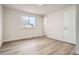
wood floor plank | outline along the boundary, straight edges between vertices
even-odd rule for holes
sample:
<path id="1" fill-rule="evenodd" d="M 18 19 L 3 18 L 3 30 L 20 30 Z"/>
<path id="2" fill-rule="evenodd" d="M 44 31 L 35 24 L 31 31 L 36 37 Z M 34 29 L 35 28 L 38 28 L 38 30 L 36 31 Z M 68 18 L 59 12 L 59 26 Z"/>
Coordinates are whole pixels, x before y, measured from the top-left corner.
<path id="1" fill-rule="evenodd" d="M 74 51 L 75 45 L 61 41 L 57 40 L 44 37 L 39 37 L 41 38 L 33 38 L 26 40 L 28 39 L 24 40 L 20 40 L 11 42 L 7 42 L 3 43 L 2 49 L 1 47 L 0 49 L 0 55 L 68 55 L 72 54 L 72 51 Z"/>

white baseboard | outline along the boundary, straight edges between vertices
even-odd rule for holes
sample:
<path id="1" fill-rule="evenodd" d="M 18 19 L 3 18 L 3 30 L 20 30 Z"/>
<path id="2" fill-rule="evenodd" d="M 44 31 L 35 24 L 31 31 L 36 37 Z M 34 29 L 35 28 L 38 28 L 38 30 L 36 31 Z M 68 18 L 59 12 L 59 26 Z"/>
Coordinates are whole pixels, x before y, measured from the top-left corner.
<path id="1" fill-rule="evenodd" d="M 4 43 L 5 42 L 14 41 L 26 39 L 36 38 L 45 36 L 43 34 L 42 36 L 38 36 L 32 37 L 24 38 L 16 39 L 6 40 L 2 42 Z"/>

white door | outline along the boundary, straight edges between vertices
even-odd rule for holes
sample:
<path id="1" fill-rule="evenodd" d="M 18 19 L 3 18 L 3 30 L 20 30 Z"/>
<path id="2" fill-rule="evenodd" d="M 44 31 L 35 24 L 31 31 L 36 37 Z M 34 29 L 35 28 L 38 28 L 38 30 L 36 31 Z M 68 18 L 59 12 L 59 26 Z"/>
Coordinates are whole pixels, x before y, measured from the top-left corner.
<path id="1" fill-rule="evenodd" d="M 74 10 L 67 10 L 69 11 L 65 11 L 64 14 L 64 41 L 75 44 L 76 42 L 76 15 Z"/>

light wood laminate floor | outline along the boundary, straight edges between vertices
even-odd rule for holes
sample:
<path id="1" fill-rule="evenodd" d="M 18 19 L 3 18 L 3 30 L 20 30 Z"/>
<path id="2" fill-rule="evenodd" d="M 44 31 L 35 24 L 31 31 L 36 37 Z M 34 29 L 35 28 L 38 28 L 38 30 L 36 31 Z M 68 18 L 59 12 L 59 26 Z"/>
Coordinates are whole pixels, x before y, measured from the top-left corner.
<path id="1" fill-rule="evenodd" d="M 0 49 L 0 55 L 69 55 L 73 54 L 73 53 L 75 46 L 75 45 L 65 42 L 57 40 L 44 37 L 41 37 L 37 38 L 27 39 L 15 41 L 3 43 L 3 45 Z"/>

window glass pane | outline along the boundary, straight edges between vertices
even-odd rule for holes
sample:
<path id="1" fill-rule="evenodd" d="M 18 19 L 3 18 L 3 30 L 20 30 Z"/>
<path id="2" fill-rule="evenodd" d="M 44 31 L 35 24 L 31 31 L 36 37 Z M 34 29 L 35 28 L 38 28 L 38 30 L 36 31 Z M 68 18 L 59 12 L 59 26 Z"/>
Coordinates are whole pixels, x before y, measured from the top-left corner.
<path id="1" fill-rule="evenodd" d="M 22 16 L 22 27 L 25 27 L 30 28 L 35 27 L 36 23 L 35 21 L 35 17 L 30 17 Z"/>
<path id="2" fill-rule="evenodd" d="M 36 23 L 35 25 L 35 17 L 30 17 L 30 23 L 32 27 L 35 27 Z"/>

